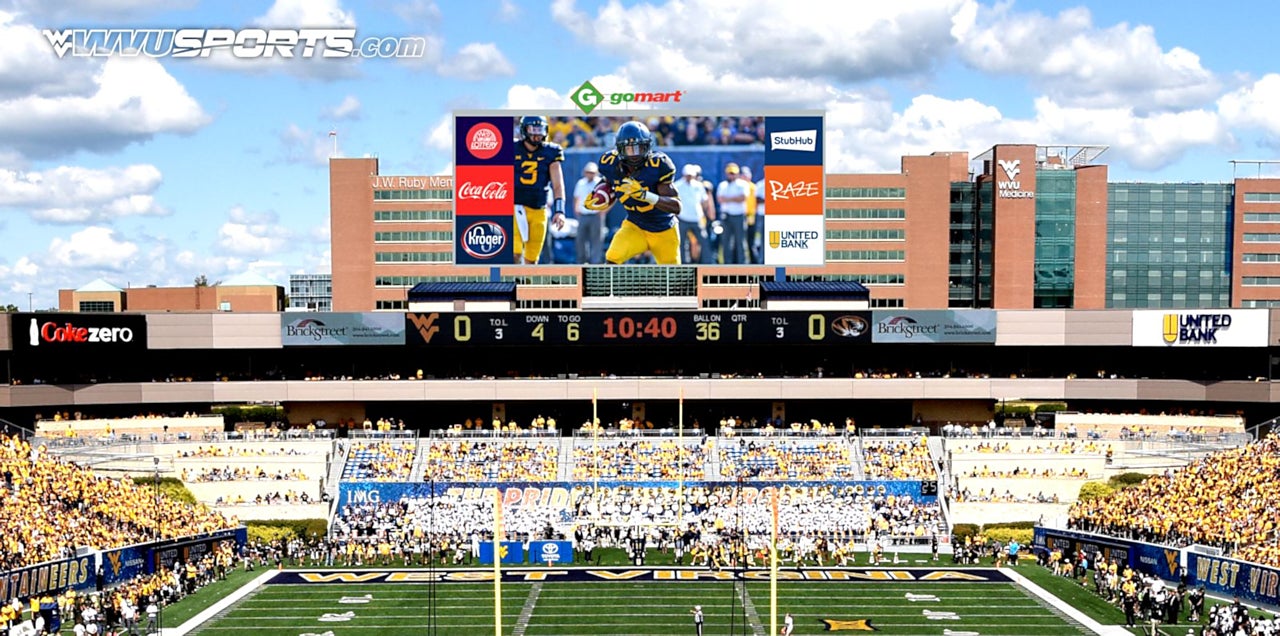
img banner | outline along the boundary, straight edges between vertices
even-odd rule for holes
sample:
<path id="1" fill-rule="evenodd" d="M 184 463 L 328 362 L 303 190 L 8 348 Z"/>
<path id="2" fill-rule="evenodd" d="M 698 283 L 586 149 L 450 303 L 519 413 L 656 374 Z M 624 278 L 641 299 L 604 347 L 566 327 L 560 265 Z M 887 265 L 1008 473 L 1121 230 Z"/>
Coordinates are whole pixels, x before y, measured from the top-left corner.
<path id="1" fill-rule="evenodd" d="M 653 488 L 676 489 L 680 484 L 673 480 L 628 481 L 613 480 L 573 482 L 440 482 L 432 484 L 425 482 L 342 482 L 339 487 L 339 505 L 361 505 L 429 497 L 432 492 L 466 500 L 493 500 L 495 489 L 501 492 L 504 507 L 540 506 L 560 510 L 572 510 L 571 495 L 575 489 L 602 488 Z M 927 504 L 936 500 L 936 495 L 923 495 L 921 480 L 882 481 L 814 480 L 810 481 L 753 481 L 741 487 L 741 495 L 746 504 L 767 500 L 775 490 L 792 491 L 805 488 L 830 488 L 856 495 L 881 496 L 909 496 Z M 730 481 L 686 481 L 683 488 L 729 488 L 737 490 L 737 483 Z"/>

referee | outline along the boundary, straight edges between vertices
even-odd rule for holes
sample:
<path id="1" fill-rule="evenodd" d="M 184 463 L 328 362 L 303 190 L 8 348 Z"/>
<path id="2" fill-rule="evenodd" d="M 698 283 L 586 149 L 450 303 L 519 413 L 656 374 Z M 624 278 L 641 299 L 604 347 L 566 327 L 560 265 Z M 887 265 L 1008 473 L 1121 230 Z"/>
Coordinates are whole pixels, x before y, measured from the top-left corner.
<path id="1" fill-rule="evenodd" d="M 696 630 L 696 636 L 703 636 L 703 632 L 704 616 L 700 605 L 695 605 L 691 612 L 694 617 L 694 622 Z"/>

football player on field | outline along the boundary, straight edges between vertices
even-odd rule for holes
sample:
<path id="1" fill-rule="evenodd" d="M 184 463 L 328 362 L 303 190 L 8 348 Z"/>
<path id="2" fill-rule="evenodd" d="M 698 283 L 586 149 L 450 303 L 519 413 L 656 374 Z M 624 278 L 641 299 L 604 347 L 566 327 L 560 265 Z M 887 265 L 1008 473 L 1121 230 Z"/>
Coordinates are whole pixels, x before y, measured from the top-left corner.
<path id="1" fill-rule="evenodd" d="M 546 239 L 547 211 L 547 190 L 549 185 L 552 192 L 552 224 L 557 230 L 564 224 L 564 183 L 561 167 L 564 157 L 561 146 L 547 141 L 548 119 L 542 116 L 524 116 L 520 121 L 521 142 L 517 144 L 514 158 L 516 174 L 514 192 L 516 230 L 514 243 L 515 263 L 537 264 Z"/>
<path id="2" fill-rule="evenodd" d="M 658 264 L 680 264 L 679 235 L 676 224 L 676 216 L 681 209 L 678 194 L 673 186 L 675 166 L 667 154 L 653 149 L 653 136 L 642 122 L 631 121 L 620 126 L 616 135 L 615 148 L 605 153 L 598 161 L 601 175 L 608 183 L 628 215 L 611 241 L 605 257 L 606 262 L 619 265 L 647 251 L 651 252 Z M 606 209 L 611 202 L 606 201 L 602 203 Z"/>

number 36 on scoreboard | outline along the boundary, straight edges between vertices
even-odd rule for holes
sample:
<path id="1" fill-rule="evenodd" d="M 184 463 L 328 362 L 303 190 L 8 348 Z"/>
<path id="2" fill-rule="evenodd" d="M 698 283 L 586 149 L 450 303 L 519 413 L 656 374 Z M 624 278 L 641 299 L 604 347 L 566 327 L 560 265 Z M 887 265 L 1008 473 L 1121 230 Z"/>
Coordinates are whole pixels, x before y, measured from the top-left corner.
<path id="1" fill-rule="evenodd" d="M 441 346 L 466 344 L 563 345 L 745 343 L 750 344 L 782 343 L 795 344 L 870 344 L 871 313 L 857 311 L 845 312 L 624 311 L 572 312 L 406 313 L 407 343 L 419 346 Z"/>

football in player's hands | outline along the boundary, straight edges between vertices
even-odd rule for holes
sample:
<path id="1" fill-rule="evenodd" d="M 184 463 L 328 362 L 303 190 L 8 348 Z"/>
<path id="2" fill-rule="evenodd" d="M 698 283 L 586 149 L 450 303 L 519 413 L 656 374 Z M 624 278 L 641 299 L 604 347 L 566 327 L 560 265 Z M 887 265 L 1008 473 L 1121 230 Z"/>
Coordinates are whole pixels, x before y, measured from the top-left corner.
<path id="1" fill-rule="evenodd" d="M 593 189 L 586 199 L 585 206 L 589 209 L 593 209 L 598 210 L 606 208 L 613 203 L 616 197 L 612 187 L 607 180 L 601 180 Z"/>

